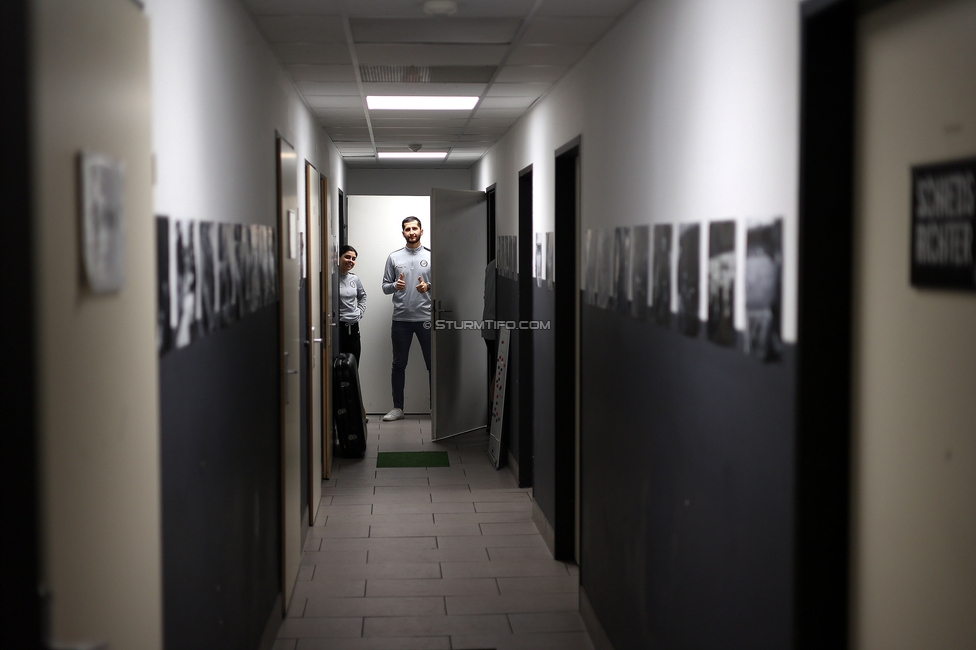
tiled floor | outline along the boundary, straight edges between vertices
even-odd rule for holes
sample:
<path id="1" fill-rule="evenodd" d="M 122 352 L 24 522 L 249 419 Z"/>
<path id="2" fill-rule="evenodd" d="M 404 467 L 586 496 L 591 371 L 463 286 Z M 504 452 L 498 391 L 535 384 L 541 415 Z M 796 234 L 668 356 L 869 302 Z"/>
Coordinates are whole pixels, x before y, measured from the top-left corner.
<path id="1" fill-rule="evenodd" d="M 487 458 L 487 434 L 470 434 L 434 444 L 430 438 L 430 420 L 412 417 L 388 424 L 371 415 L 366 459 L 336 461 L 332 479 L 325 482 L 316 524 L 309 533 L 297 584 L 288 614 L 278 634 L 275 650 L 374 649 L 511 649 L 544 648 L 568 650 L 593 648 L 578 611 L 578 573 L 575 566 L 554 561 L 531 519 L 531 502 L 527 490 L 519 489 L 507 468 L 496 472 Z M 377 451 L 426 451 L 447 450 L 451 467 L 376 469 Z"/>

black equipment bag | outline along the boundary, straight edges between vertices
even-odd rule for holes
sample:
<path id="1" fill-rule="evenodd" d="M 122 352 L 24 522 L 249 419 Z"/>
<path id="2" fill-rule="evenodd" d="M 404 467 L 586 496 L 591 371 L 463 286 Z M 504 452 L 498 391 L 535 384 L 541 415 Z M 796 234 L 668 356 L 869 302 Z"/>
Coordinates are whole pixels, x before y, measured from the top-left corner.
<path id="1" fill-rule="evenodd" d="M 339 353 L 335 359 L 333 369 L 333 400 L 335 427 L 337 435 L 340 454 L 345 457 L 364 457 L 366 447 L 366 430 L 357 362 L 351 353 Z"/>

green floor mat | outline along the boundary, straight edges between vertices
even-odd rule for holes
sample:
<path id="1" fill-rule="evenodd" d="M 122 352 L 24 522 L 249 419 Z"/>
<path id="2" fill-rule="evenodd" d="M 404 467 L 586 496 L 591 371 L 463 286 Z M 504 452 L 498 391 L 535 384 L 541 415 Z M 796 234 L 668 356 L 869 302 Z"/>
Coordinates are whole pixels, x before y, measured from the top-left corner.
<path id="1" fill-rule="evenodd" d="M 435 452 L 378 452 L 376 468 L 435 467 L 450 467 L 447 451 L 437 451 Z"/>

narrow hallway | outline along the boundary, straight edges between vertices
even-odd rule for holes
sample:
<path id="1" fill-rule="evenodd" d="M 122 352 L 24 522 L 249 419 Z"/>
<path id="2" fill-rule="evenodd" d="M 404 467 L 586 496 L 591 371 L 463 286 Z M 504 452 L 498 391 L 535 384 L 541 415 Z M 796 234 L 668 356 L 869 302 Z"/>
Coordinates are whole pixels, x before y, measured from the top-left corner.
<path id="1" fill-rule="evenodd" d="M 323 482 L 323 495 L 315 526 L 309 532 L 293 598 L 274 650 L 431 648 L 436 649 L 483 648 L 511 649 L 532 648 L 593 648 L 578 611 L 578 567 L 553 560 L 533 521 L 529 489 L 519 489 L 508 469 L 494 470 L 487 457 L 487 433 L 468 434 L 439 443 L 430 441 L 430 419 L 412 416 L 398 422 L 381 422 L 372 416 L 365 459 L 336 459 L 332 480 Z M 446 451 L 451 467 L 377 468 L 377 452 Z"/>

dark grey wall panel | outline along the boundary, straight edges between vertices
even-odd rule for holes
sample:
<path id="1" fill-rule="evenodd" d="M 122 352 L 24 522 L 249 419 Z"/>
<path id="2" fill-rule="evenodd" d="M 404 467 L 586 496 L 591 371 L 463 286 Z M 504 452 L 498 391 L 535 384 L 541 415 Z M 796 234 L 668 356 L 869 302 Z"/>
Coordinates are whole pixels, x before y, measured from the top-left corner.
<path id="1" fill-rule="evenodd" d="M 722 347 L 610 311 L 584 305 L 582 331 L 582 533 L 581 582 L 615 648 L 786 648 L 791 646 L 794 444 L 794 353 L 789 347 L 781 363 L 763 364 L 735 349 Z"/>
<path id="2" fill-rule="evenodd" d="M 534 470 L 533 497 L 551 525 L 555 524 L 555 431 L 554 420 L 556 405 L 555 384 L 555 338 L 553 329 L 543 330 L 529 331 L 533 338 L 534 369 L 533 413 L 534 429 Z M 552 323 L 554 319 L 555 293 L 544 287 L 533 286 L 533 318 L 538 321 Z"/>
<path id="3" fill-rule="evenodd" d="M 278 310 L 276 303 L 263 308 L 231 326 L 215 332 L 185 348 L 169 352 L 160 359 L 160 377 L 164 635 L 166 647 L 175 650 L 226 648 L 257 648 L 280 589 L 280 524 Z"/>

